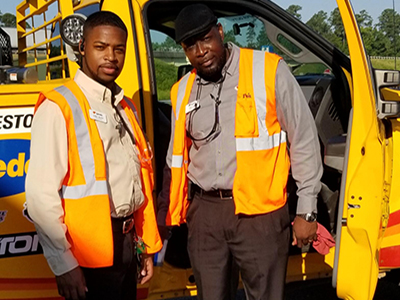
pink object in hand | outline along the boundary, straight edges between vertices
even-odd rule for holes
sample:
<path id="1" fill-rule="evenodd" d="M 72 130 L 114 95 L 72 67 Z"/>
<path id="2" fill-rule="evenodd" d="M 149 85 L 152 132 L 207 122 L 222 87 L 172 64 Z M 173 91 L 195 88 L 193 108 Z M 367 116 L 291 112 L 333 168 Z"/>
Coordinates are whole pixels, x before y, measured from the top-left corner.
<path id="1" fill-rule="evenodd" d="M 329 249 L 335 246 L 335 241 L 332 236 L 324 226 L 319 223 L 318 222 L 317 233 L 317 240 L 313 242 L 313 246 L 320 254 L 325 255 L 329 253 Z"/>

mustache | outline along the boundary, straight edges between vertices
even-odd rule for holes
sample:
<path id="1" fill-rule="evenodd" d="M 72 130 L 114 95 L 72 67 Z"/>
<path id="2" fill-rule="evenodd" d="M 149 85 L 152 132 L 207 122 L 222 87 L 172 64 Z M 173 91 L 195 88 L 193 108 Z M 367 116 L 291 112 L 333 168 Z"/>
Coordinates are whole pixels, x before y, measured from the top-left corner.
<path id="1" fill-rule="evenodd" d="M 213 59 L 213 57 L 208 57 L 199 62 L 200 65 L 202 65 Z"/>
<path id="2" fill-rule="evenodd" d="M 98 67 L 112 68 L 116 70 L 117 70 L 119 69 L 117 65 L 112 63 L 105 63 L 103 64 L 102 64 Z"/>

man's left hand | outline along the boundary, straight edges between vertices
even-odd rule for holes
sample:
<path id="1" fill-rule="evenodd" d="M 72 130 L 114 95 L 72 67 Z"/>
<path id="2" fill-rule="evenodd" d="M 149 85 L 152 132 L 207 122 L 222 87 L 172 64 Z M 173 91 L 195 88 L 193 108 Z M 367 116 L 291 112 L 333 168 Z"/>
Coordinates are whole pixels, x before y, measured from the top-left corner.
<path id="1" fill-rule="evenodd" d="M 142 254 L 141 262 L 141 266 L 137 266 L 141 268 L 140 272 L 140 276 L 138 279 L 138 283 L 143 284 L 147 282 L 152 278 L 153 274 L 153 255 L 151 254 Z"/>
<path id="2" fill-rule="evenodd" d="M 317 233 L 316 235 L 317 227 L 317 222 L 309 222 L 300 217 L 296 216 L 293 223 L 293 240 L 292 245 L 296 245 L 300 248 L 307 245 L 307 244 L 311 243 L 317 239 Z"/>

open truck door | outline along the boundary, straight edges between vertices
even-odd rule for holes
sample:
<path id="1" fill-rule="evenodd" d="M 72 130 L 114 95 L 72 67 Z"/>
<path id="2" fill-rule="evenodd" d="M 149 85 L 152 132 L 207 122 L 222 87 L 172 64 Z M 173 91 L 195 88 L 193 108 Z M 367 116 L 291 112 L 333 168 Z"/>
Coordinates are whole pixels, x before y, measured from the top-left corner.
<path id="1" fill-rule="evenodd" d="M 392 185 L 398 175 L 398 167 L 396 155 L 396 147 L 399 143 L 399 124 L 398 117 L 399 113 L 398 92 L 387 87 L 399 85 L 399 72 L 393 71 L 373 70 L 367 58 L 362 40 L 351 5 L 350 0 L 337 0 L 346 33 L 351 61 L 352 75 L 352 110 L 350 114 L 341 187 L 337 228 L 337 243 L 335 255 L 335 263 L 333 275 L 333 284 L 337 289 L 337 294 L 340 298 L 349 299 L 372 299 L 374 295 L 379 273 L 382 267 L 400 267 L 399 251 L 400 239 L 399 228 L 400 218 L 398 188 Z"/>

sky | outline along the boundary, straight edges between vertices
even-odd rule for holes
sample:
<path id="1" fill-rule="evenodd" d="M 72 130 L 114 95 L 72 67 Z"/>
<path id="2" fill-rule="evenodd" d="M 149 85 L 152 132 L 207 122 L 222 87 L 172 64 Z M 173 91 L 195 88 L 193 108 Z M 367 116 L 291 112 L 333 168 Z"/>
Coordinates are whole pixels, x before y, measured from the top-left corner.
<path id="1" fill-rule="evenodd" d="M 321 10 L 328 12 L 328 17 L 332 10 L 336 7 L 336 0 L 271 0 L 276 3 L 285 9 L 292 4 L 299 5 L 303 8 L 300 12 L 302 16 L 302 21 L 305 22 L 311 18 L 313 14 L 314 14 Z M 357 14 L 361 10 L 365 9 L 373 19 L 375 24 L 377 21 L 377 19 L 382 11 L 387 8 L 393 8 L 393 0 L 351 0 L 354 9 Z M 8 12 L 15 14 L 17 4 L 21 3 L 21 0 L 0 0 L 0 10 L 3 14 Z M 395 10 L 400 14 L 400 0 L 394 0 Z"/>
<path id="2" fill-rule="evenodd" d="M 300 13 L 302 16 L 302 21 L 305 22 L 309 20 L 312 16 L 314 14 L 321 10 L 328 12 L 328 17 L 333 9 L 337 7 L 337 4 L 335 0 L 271 0 L 280 6 L 285 9 L 293 4 L 298 5 L 302 7 Z M 382 11 L 388 8 L 393 8 L 393 0 L 351 0 L 353 10 L 357 13 L 364 9 L 368 12 L 368 13 L 374 20 L 374 24 L 378 22 L 378 18 Z M 400 0 L 394 0 L 395 10 L 400 14 Z"/>

